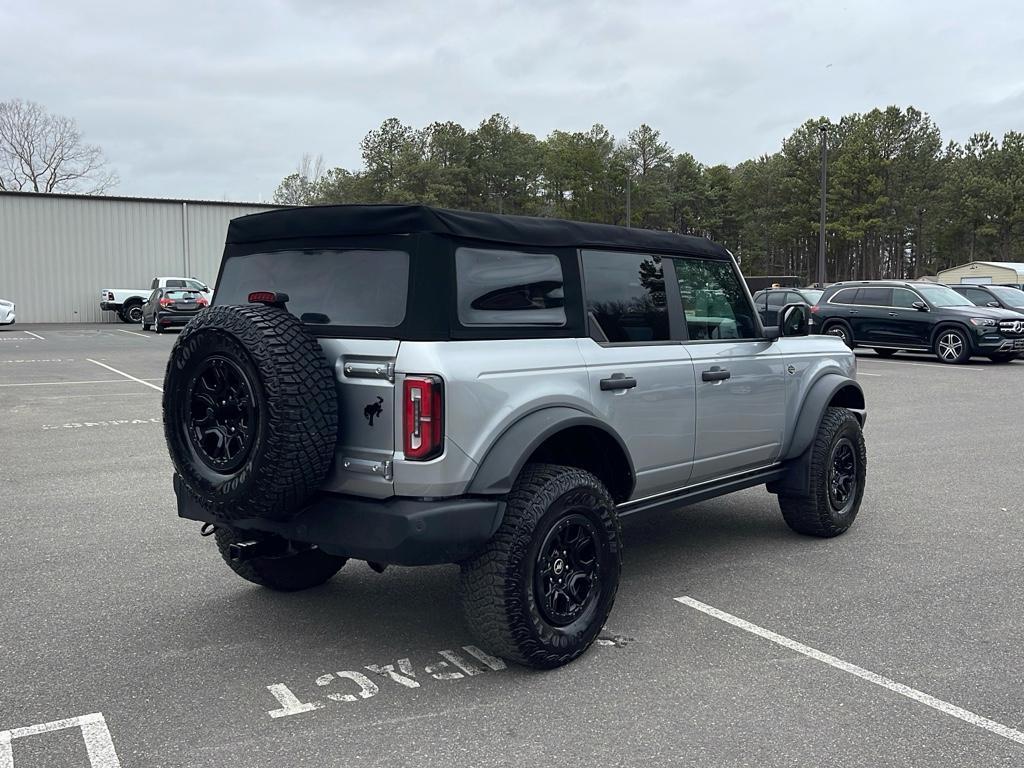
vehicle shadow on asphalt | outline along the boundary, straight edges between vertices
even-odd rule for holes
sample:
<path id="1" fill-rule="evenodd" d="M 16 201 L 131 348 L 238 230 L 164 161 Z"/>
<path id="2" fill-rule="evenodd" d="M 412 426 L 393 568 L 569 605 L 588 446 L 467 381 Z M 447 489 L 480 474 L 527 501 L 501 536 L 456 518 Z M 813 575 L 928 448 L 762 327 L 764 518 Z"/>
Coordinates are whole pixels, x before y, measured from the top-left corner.
<path id="1" fill-rule="evenodd" d="M 266 642 L 299 653 L 318 653 L 328 646 L 428 649 L 472 641 L 459 606 L 457 567 L 452 565 L 414 568 L 390 567 L 382 574 L 373 573 L 364 562 L 350 561 L 335 578 L 323 586 L 296 593 L 279 593 L 248 584 L 232 574 L 217 560 L 222 570 L 216 589 L 190 606 L 191 617 L 182 623 L 182 630 L 195 633 L 191 644 L 207 647 L 236 646 L 240 640 Z M 618 602 L 666 600 L 722 578 L 723 568 L 739 573 L 755 571 L 759 563 L 794 556 L 799 549 L 806 554 L 808 543 L 823 542 L 798 536 L 786 528 L 773 496 L 748 492 L 675 511 L 661 512 L 623 521 L 624 564 Z"/>

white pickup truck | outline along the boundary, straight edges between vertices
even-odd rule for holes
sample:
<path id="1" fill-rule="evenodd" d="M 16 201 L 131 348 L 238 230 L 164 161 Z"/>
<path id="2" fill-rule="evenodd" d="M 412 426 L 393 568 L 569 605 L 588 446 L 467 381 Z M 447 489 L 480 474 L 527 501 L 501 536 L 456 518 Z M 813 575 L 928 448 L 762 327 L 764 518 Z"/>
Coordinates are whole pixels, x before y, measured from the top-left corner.
<path id="1" fill-rule="evenodd" d="M 201 291 L 209 303 L 212 297 L 212 290 L 203 282 L 195 278 L 173 277 L 155 277 L 149 289 L 101 289 L 100 294 L 100 308 L 104 311 L 115 311 L 122 322 L 138 324 L 142 322 L 142 307 L 156 288 L 183 288 Z"/>

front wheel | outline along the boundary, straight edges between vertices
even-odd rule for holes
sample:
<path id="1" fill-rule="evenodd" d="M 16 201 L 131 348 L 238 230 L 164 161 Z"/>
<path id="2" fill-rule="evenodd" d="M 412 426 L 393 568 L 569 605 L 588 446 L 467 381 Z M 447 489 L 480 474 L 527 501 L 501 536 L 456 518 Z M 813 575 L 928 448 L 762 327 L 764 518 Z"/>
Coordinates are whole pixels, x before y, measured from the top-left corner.
<path id="1" fill-rule="evenodd" d="M 851 411 L 837 407 L 828 407 L 810 451 L 810 473 L 807 494 L 800 496 L 779 496 L 779 503 L 784 519 L 791 529 L 801 534 L 825 538 L 842 534 L 851 526 L 858 513 L 864 491 L 866 475 L 866 447 L 860 423 Z"/>
<path id="2" fill-rule="evenodd" d="M 314 547 L 297 550 L 287 548 L 282 555 L 259 557 L 240 562 L 232 559 L 230 555 L 231 544 L 253 539 L 256 535 L 237 532 L 227 527 L 218 527 L 215 532 L 217 547 L 223 559 L 235 573 L 250 582 L 277 591 L 296 591 L 310 588 L 324 583 L 334 576 L 347 562 L 346 558 L 328 554 Z"/>
<path id="3" fill-rule="evenodd" d="M 935 341 L 935 354 L 942 363 L 959 364 L 967 362 L 971 355 L 970 341 L 962 330 L 955 328 L 943 328 L 938 334 Z"/>
<path id="4" fill-rule="evenodd" d="M 461 565 L 460 585 L 463 609 L 471 629 L 483 647 L 512 661 L 535 668 L 555 668 L 580 656 L 597 637 L 613 605 L 621 569 L 620 529 L 612 498 L 601 481 L 588 472 L 573 467 L 532 463 L 523 470 L 508 498 L 504 520 L 482 553 Z"/>

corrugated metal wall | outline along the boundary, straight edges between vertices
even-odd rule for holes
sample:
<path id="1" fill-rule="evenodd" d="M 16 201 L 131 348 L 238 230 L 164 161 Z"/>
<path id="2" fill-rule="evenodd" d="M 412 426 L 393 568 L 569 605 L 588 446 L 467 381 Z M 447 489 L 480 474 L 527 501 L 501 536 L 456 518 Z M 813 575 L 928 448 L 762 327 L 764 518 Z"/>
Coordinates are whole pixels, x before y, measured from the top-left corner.
<path id="1" fill-rule="evenodd" d="M 91 322 L 116 320 L 115 314 L 99 310 L 99 293 L 102 288 L 146 289 L 155 276 L 194 276 L 211 284 L 216 278 L 228 223 L 234 217 L 272 209 L 272 206 L 194 202 L 137 200 L 119 198 L 0 194 L 0 297 L 16 302 L 18 322 Z"/>

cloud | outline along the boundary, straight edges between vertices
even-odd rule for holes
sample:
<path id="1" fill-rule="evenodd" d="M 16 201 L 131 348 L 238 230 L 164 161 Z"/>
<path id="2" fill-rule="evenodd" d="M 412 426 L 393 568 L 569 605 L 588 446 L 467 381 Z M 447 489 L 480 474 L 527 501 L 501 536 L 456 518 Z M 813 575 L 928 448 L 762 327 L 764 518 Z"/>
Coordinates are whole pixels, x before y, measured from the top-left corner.
<path id="1" fill-rule="evenodd" d="M 778 149 L 782 138 L 807 118 L 910 103 L 934 115 L 945 137 L 963 141 L 973 131 L 1023 129 L 1024 7 L 997 2 L 863 2 L 811 4 L 794 0 L 759 3 L 709 3 L 697 1 L 515 0 L 363 3 L 331 0 L 250 0 L 246 2 L 37 2 L 1 6 L 0 99 L 21 95 L 76 118 L 89 140 L 102 145 L 121 176 L 121 194 L 244 199 L 267 198 L 304 152 L 323 153 L 329 165 L 359 166 L 358 140 L 390 115 L 417 126 L 450 118 L 472 127 L 496 111 L 542 137 L 556 129 L 584 130 L 599 121 L 620 137 L 643 121 L 654 125 L 672 146 L 708 163 L 733 163 Z"/>

